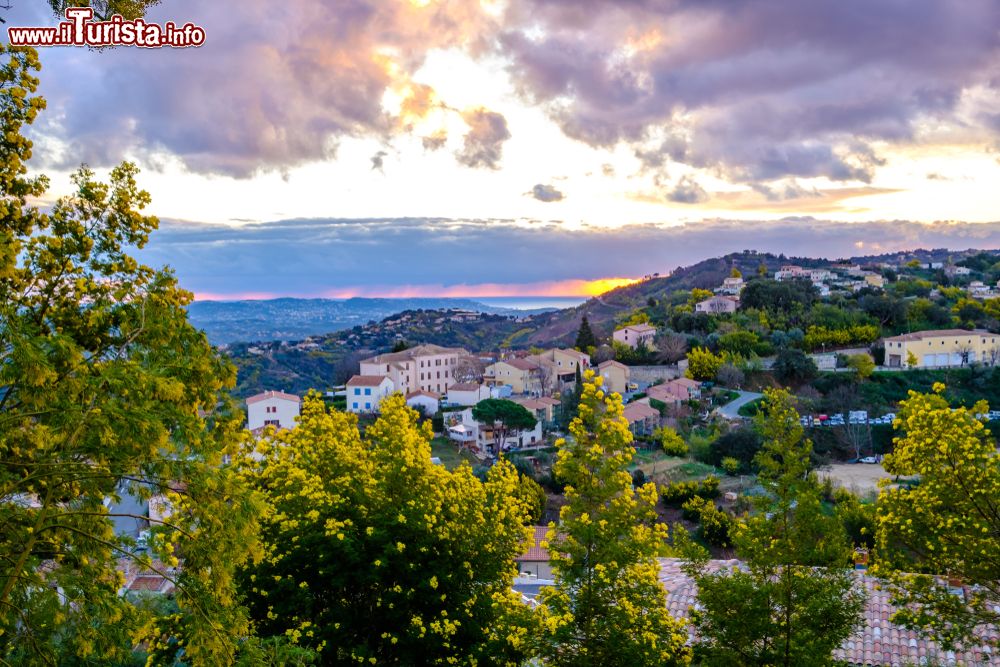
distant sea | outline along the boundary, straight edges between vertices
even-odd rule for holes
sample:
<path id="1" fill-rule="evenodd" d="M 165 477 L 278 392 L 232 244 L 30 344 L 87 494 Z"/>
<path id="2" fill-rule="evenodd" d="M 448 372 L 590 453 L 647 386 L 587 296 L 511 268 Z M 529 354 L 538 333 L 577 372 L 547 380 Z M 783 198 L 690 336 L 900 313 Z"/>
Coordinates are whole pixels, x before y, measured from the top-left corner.
<path id="1" fill-rule="evenodd" d="M 488 306 L 521 310 L 531 310 L 551 308 L 558 309 L 575 307 L 587 301 L 587 297 L 561 296 L 548 297 L 544 296 L 506 296 L 502 297 L 467 297 L 470 299 Z"/>

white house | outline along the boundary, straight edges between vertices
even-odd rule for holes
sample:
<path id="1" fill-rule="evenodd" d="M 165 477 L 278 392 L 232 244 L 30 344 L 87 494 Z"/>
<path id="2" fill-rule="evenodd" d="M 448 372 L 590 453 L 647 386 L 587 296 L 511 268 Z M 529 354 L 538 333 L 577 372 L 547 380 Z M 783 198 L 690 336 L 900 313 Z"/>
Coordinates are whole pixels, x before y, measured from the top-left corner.
<path id="1" fill-rule="evenodd" d="M 810 278 L 810 274 L 808 270 L 796 265 L 784 265 L 779 271 L 775 272 L 775 280 L 780 281 L 791 279 L 806 278 Z"/>
<path id="2" fill-rule="evenodd" d="M 729 277 L 724 279 L 721 287 L 715 291 L 719 293 L 734 295 L 739 295 L 742 291 L 745 285 L 742 277 Z"/>
<path id="3" fill-rule="evenodd" d="M 440 403 L 438 395 L 434 393 L 423 390 L 417 390 L 406 395 L 406 404 L 410 407 L 420 412 L 425 416 L 430 417 L 434 415 L 438 412 Z"/>
<path id="4" fill-rule="evenodd" d="M 480 401 L 491 397 L 491 391 L 490 387 L 484 384 L 474 383 L 461 383 L 452 385 L 449 387 L 447 395 L 447 403 L 451 405 L 472 406 L 478 404 Z"/>
<path id="5" fill-rule="evenodd" d="M 299 396 L 278 391 L 266 391 L 246 399 L 247 413 L 247 429 L 254 431 L 272 425 L 282 429 L 291 429 L 295 427 L 296 420 L 300 413 L 301 400 Z"/>
<path id="6" fill-rule="evenodd" d="M 696 312 L 712 314 L 729 313 L 733 313 L 737 311 L 739 300 L 729 296 L 714 296 L 699 302 L 695 306 Z"/>
<path id="7" fill-rule="evenodd" d="M 497 453 L 497 444 L 493 425 L 482 424 L 473 419 L 471 407 L 460 411 L 449 412 L 445 414 L 445 428 L 450 439 L 468 448 L 480 458 L 485 458 L 489 455 Z M 538 447 L 544 445 L 544 440 L 541 421 L 537 421 L 533 430 L 510 433 L 505 437 L 504 449 Z"/>
<path id="8" fill-rule="evenodd" d="M 392 380 L 385 376 L 355 375 L 347 382 L 346 405 L 348 411 L 354 413 L 369 413 L 378 411 L 381 401 L 395 390 Z"/>
<path id="9" fill-rule="evenodd" d="M 656 334 L 656 328 L 649 324 L 643 323 L 644 324 L 628 325 L 613 332 L 613 341 L 627 345 L 632 348 L 637 348 L 644 344 L 651 348 Z"/>

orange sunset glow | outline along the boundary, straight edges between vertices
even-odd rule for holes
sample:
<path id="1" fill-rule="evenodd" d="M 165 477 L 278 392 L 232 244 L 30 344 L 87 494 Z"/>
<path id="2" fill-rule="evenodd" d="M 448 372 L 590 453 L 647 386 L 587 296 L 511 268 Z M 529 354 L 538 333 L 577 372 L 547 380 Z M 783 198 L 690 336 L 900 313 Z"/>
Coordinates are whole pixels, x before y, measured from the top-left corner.
<path id="1" fill-rule="evenodd" d="M 299 295 L 305 297 L 317 297 L 339 299 L 357 297 L 380 298 L 422 298 L 445 297 L 453 298 L 474 297 L 595 297 L 614 289 L 637 283 L 640 279 L 623 277 L 609 277 L 592 280 L 575 279 L 518 284 L 485 283 L 448 285 L 357 286 L 331 289 L 316 293 Z M 196 292 L 196 300 L 254 300 L 274 298 L 282 295 L 262 292 L 228 293 Z"/>

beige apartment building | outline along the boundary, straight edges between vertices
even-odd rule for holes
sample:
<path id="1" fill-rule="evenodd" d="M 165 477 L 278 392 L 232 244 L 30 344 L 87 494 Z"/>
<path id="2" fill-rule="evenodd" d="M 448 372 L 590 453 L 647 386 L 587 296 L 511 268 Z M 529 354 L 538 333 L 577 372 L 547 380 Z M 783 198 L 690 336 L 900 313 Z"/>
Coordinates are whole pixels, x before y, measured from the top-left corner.
<path id="1" fill-rule="evenodd" d="M 484 379 L 489 386 L 508 385 L 514 394 L 541 393 L 540 365 L 536 362 L 525 359 L 510 359 L 499 361 L 485 368 Z"/>
<path id="2" fill-rule="evenodd" d="M 453 381 L 452 373 L 459 360 L 470 355 L 467 350 L 460 348 L 448 348 L 431 344 L 422 344 L 400 352 L 382 354 L 360 362 L 360 376 L 385 376 L 391 380 L 395 390 L 407 394 L 419 390 L 445 394 Z"/>
<path id="3" fill-rule="evenodd" d="M 933 330 L 900 335 L 884 339 L 886 366 L 896 368 L 911 367 L 911 362 L 916 361 L 913 367 L 926 368 L 966 366 L 975 363 L 979 363 L 992 366 L 1000 362 L 1000 334 L 994 334 L 984 330 Z"/>
<path id="4" fill-rule="evenodd" d="M 634 349 L 644 345 L 651 348 L 656 334 L 656 328 L 650 324 L 644 323 L 643 324 L 629 325 L 614 331 L 613 336 L 613 341 L 624 344 Z"/>

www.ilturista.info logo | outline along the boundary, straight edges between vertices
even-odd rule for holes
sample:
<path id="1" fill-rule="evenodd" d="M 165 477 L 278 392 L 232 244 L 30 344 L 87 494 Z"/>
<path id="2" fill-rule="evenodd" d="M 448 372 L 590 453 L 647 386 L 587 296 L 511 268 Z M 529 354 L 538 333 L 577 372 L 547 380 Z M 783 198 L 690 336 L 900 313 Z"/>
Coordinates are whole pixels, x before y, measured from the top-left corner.
<path id="1" fill-rule="evenodd" d="M 118 46 L 135 46 L 145 48 L 181 48 L 201 46 L 205 42 L 206 32 L 202 27 L 189 23 L 179 27 L 173 21 L 162 25 L 146 22 L 142 19 L 128 20 L 117 14 L 106 21 L 93 21 L 94 11 L 91 7 L 72 7 L 65 10 L 66 20 L 53 27 L 42 28 L 34 27 L 8 27 L 9 43 L 14 46 L 80 46 L 95 47 Z"/>

